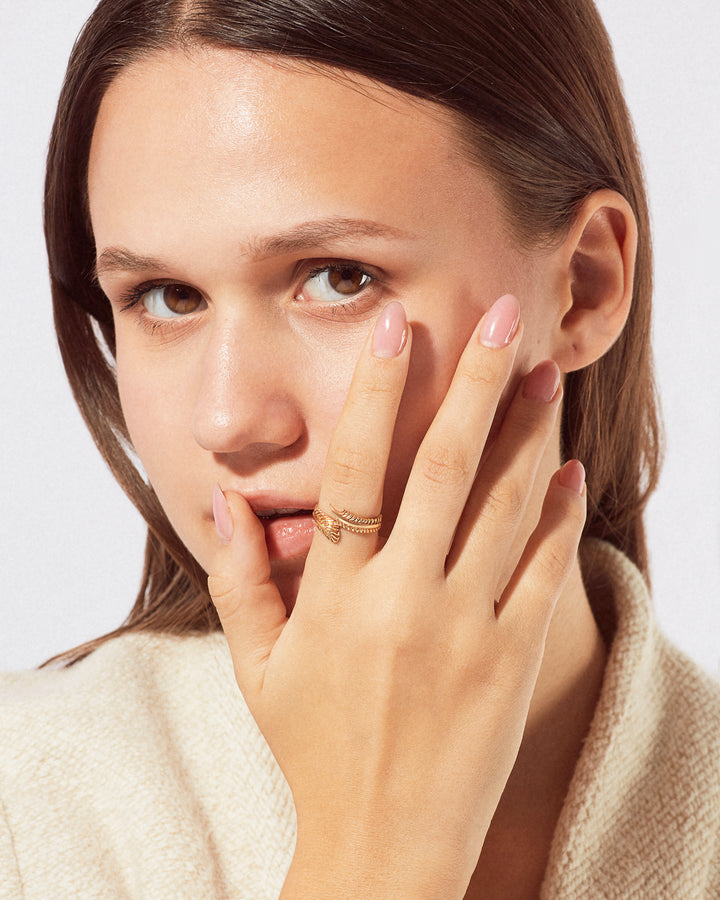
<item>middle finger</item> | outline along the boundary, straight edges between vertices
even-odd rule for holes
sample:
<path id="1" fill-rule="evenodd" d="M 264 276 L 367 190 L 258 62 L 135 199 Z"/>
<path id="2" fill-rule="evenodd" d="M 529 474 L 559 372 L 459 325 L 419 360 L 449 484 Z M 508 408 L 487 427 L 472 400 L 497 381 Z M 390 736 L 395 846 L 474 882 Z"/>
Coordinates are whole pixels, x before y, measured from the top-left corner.
<path id="1" fill-rule="evenodd" d="M 408 481 L 391 539 L 417 547 L 417 564 L 434 571 L 444 567 L 457 525 L 466 503 L 500 398 L 510 376 L 522 331 L 518 300 L 511 295 L 505 295 L 494 304 L 478 325 L 463 352 L 448 392 L 418 450 Z"/>

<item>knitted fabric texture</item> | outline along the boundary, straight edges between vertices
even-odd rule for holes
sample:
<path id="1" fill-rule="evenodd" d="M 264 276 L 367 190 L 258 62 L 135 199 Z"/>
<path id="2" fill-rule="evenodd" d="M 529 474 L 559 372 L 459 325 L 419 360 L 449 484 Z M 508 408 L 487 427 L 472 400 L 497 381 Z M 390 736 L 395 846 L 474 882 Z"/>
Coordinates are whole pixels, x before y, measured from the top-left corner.
<path id="1" fill-rule="evenodd" d="M 295 844 L 295 816 L 289 789 L 234 683 L 231 661 L 222 634 L 178 638 L 139 633 L 113 640 L 71 669 L 10 674 L 0 678 L 0 900 L 141 900 L 265 900 L 279 895 Z M 630 562 L 611 546 L 589 541 L 582 551 L 595 613 L 611 648 L 600 700 L 555 835 L 541 898 L 691 899 L 720 897 L 720 692 L 715 684 L 668 643 L 655 627 L 644 582 Z"/>

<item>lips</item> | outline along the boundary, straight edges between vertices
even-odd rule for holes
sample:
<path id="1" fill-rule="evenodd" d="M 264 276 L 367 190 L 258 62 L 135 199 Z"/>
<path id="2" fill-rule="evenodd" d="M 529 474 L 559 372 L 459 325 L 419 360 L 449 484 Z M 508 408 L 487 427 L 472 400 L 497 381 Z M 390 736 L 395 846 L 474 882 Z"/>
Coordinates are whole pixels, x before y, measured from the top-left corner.
<path id="1" fill-rule="evenodd" d="M 257 510 L 256 514 L 263 525 L 268 553 L 271 560 L 284 560 L 306 555 L 310 548 L 314 533 L 314 522 L 311 509 L 307 508 L 279 507 L 281 508 Z"/>
<path id="2" fill-rule="evenodd" d="M 271 562 L 297 559 L 306 556 L 309 551 L 315 531 L 315 526 L 312 514 L 317 501 L 311 492 L 287 494 L 264 490 L 251 490 L 244 486 L 230 483 L 220 483 L 221 490 L 241 494 L 263 526 L 268 554 Z"/>

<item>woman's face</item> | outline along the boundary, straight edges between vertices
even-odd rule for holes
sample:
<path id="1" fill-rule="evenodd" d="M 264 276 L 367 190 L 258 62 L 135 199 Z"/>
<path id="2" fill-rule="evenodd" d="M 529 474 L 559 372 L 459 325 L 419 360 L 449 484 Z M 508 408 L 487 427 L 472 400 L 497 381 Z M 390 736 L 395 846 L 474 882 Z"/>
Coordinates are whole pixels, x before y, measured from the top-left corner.
<path id="1" fill-rule="evenodd" d="M 558 313 L 547 291 L 543 255 L 521 252 L 509 235 L 492 181 L 464 157 L 450 117 L 438 108 L 362 79 L 229 50 L 159 53 L 129 67 L 113 82 L 102 104 L 93 139 L 89 172 L 89 193 L 100 284 L 112 303 L 117 337 L 117 366 L 121 402 L 134 447 L 174 528 L 201 565 L 206 566 L 218 541 L 211 512 L 214 483 L 243 494 L 258 512 L 305 510 L 301 515 L 276 515 L 264 520 L 275 580 L 291 609 L 313 531 L 309 512 L 317 501 L 328 444 L 343 404 L 359 351 L 384 304 L 395 298 L 403 303 L 413 330 L 412 360 L 389 466 L 383 512 L 391 527 L 415 451 L 445 393 L 461 351 L 482 313 L 503 293 L 514 292 L 521 300 L 526 333 L 516 368 L 522 373 L 550 353 L 550 332 Z M 373 423 L 368 421 L 364 440 L 373 440 Z"/>

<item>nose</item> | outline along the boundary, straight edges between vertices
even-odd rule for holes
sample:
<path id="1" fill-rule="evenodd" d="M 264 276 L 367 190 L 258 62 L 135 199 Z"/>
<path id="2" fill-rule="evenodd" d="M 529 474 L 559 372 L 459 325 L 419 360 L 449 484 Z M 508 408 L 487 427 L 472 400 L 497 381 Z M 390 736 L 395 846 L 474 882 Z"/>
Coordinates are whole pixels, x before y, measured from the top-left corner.
<path id="1" fill-rule="evenodd" d="M 210 333 L 201 354 L 199 379 L 192 424 L 194 438 L 202 448 L 217 454 L 248 454 L 254 458 L 284 450 L 299 442 L 305 431 L 301 400 L 302 372 L 297 370 L 290 341 L 277 332 L 277 323 L 254 323 L 230 319 L 217 323 Z"/>

